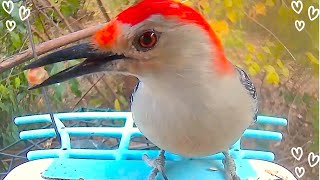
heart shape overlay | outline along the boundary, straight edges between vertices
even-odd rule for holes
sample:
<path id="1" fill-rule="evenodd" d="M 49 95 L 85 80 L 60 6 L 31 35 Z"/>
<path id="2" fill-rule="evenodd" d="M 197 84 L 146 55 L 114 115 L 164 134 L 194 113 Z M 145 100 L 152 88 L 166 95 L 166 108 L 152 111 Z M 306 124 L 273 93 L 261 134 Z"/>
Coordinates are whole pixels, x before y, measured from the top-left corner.
<path id="1" fill-rule="evenodd" d="M 11 13 L 13 10 L 14 9 L 14 5 L 12 1 L 3 1 L 2 4 L 3 9 L 9 14 L 11 14 Z"/>
<path id="2" fill-rule="evenodd" d="M 12 20 L 7 20 L 6 22 L 6 26 L 7 28 L 10 32 L 14 30 L 16 26 L 16 22 Z"/>
<path id="3" fill-rule="evenodd" d="M 300 14 L 303 8 L 303 4 L 302 1 L 298 0 L 299 1 L 292 1 L 291 4 L 292 9 L 298 14 Z"/>
<path id="4" fill-rule="evenodd" d="M 300 178 L 303 177 L 304 173 L 305 175 L 305 171 L 304 167 L 296 167 L 295 169 L 295 173 L 299 179 Z"/>
<path id="5" fill-rule="evenodd" d="M 21 6 L 19 9 L 19 15 L 21 20 L 23 21 L 27 19 L 30 15 L 30 9 L 25 7 L 26 6 Z"/>
<path id="6" fill-rule="evenodd" d="M 310 166 L 310 167 L 314 167 L 315 166 L 319 163 L 320 160 L 320 156 L 318 155 L 316 155 L 312 152 L 310 152 L 308 156 L 308 162 Z"/>
<path id="7" fill-rule="evenodd" d="M 298 148 L 294 147 L 292 148 L 291 149 L 291 153 L 294 158 L 299 161 L 300 161 L 301 157 L 302 159 L 303 153 L 303 149 L 300 147 L 296 147 Z"/>
<path id="8" fill-rule="evenodd" d="M 320 10 L 314 7 L 315 6 L 310 6 L 308 9 L 308 15 L 310 20 L 313 21 L 319 16 L 320 12 L 319 13 Z"/>
<path id="9" fill-rule="evenodd" d="M 301 21 L 297 20 L 295 22 L 295 26 L 296 28 L 299 32 L 303 30 L 305 26 L 305 23 L 302 19 Z"/>

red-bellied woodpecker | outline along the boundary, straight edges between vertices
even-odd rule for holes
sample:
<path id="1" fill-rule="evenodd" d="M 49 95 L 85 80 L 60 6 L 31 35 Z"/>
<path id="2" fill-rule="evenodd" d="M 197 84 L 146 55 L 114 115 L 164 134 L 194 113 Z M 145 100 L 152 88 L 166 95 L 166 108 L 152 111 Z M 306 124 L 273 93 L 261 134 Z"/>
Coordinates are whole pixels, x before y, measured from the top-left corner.
<path id="1" fill-rule="evenodd" d="M 42 84 L 32 87 L 36 88 L 45 86 L 90 73 L 105 71 L 134 76 L 138 78 L 140 82 L 138 87 L 133 94 L 131 108 L 134 120 L 137 126 L 145 136 L 162 150 L 158 159 L 151 164 L 154 168 L 155 175 L 158 171 L 163 173 L 164 157 L 164 150 L 189 157 L 205 156 L 223 151 L 226 157 L 225 166 L 229 178 L 238 179 L 233 161 L 228 154 L 228 148 L 239 139 L 244 131 L 256 119 L 257 107 L 257 98 L 255 88 L 244 71 L 230 63 L 226 58 L 220 41 L 204 18 L 197 12 L 188 6 L 169 0 L 144 0 L 123 11 L 93 36 L 92 42 L 78 45 L 49 54 L 30 64 L 26 68 L 33 68 L 57 62 L 79 58 L 88 58 L 79 64 L 62 71 L 46 80 Z M 143 158 L 150 162 L 147 156 Z"/>

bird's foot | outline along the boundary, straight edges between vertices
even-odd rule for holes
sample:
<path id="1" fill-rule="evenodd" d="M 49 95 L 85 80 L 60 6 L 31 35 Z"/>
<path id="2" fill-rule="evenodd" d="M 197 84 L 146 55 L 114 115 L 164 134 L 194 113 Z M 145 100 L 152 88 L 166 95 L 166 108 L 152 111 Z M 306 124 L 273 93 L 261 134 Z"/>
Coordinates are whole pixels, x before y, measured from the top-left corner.
<path id="1" fill-rule="evenodd" d="M 164 153 L 166 152 L 163 150 L 161 150 L 160 153 L 156 159 L 153 159 L 149 158 L 145 153 L 142 158 L 147 164 L 153 168 L 151 173 L 149 177 L 149 180 L 155 180 L 155 178 L 159 172 L 160 172 L 165 180 L 169 180 L 168 179 L 164 172 L 165 158 Z"/>
<path id="2" fill-rule="evenodd" d="M 226 179 L 229 180 L 241 180 L 239 176 L 237 176 L 236 171 L 236 165 L 234 160 L 230 155 L 228 152 L 223 152 L 223 153 L 225 157 L 225 159 L 223 161 L 225 171 Z"/>

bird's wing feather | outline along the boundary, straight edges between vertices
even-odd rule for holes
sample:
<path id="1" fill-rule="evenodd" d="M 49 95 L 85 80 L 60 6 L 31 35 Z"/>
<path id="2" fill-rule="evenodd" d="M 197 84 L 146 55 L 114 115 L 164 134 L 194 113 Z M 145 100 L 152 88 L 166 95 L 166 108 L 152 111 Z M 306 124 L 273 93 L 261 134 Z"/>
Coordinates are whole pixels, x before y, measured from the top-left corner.
<path id="1" fill-rule="evenodd" d="M 251 80 L 245 71 L 240 68 L 236 66 L 237 67 L 235 67 L 239 74 L 239 78 L 241 83 L 247 91 L 249 95 L 253 98 L 253 108 L 254 114 L 253 119 L 255 123 L 257 119 L 258 108 L 257 93 L 257 92 L 255 87 Z"/>

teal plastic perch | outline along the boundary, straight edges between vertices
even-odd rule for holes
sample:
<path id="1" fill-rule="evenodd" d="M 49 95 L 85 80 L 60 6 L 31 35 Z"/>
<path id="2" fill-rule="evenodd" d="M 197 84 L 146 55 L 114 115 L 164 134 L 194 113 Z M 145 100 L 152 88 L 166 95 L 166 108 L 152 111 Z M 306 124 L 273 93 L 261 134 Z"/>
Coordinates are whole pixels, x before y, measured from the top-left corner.
<path id="1" fill-rule="evenodd" d="M 135 126 L 130 112 L 72 112 L 70 113 L 59 113 L 54 115 L 58 130 L 61 136 L 61 148 L 57 149 L 40 150 L 36 150 L 28 152 L 27 156 L 30 161 L 37 161 L 47 159 L 49 163 L 47 168 L 42 173 L 42 177 L 49 179 L 62 179 L 107 180 L 111 179 L 124 180 L 146 180 L 152 169 L 142 161 L 142 155 L 147 154 L 152 157 L 156 157 L 159 151 L 157 150 L 137 150 L 129 149 L 129 145 L 133 137 L 143 136 Z M 220 153 L 210 156 L 197 159 L 187 159 L 178 155 L 167 152 L 166 173 L 170 180 L 186 180 L 190 179 L 209 180 L 224 180 L 222 160 L 225 157 Z M 260 174 L 254 164 L 258 164 L 267 161 L 271 164 L 275 157 L 272 152 L 260 151 L 253 149 L 241 149 L 241 140 L 244 138 L 250 138 L 266 140 L 279 141 L 283 138 L 280 132 L 261 130 L 247 129 L 242 136 L 230 149 L 230 154 L 234 157 L 236 162 L 238 175 L 243 179 L 257 178 Z M 88 137 L 92 136 L 113 137 L 120 139 L 119 147 L 115 149 L 110 149 L 106 150 L 100 149 L 77 149 L 71 148 L 71 142 L 70 138 L 75 136 Z M 108 120 L 121 121 L 125 122 L 123 127 L 65 127 L 64 123 L 71 120 L 74 121 L 97 121 Z M 38 129 L 20 132 L 20 138 L 26 140 L 55 137 L 55 131 L 52 129 Z M 20 125 L 39 123 L 51 123 L 50 117 L 47 113 L 43 115 L 24 116 L 15 118 L 15 124 Z M 258 116 L 257 123 L 278 126 L 287 126 L 287 120 L 282 118 L 265 116 Z M 163 179 L 159 174 L 157 179 Z"/>

